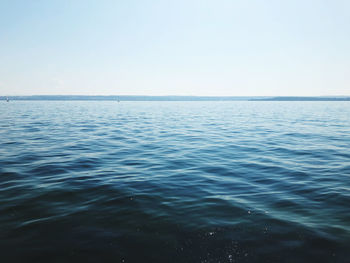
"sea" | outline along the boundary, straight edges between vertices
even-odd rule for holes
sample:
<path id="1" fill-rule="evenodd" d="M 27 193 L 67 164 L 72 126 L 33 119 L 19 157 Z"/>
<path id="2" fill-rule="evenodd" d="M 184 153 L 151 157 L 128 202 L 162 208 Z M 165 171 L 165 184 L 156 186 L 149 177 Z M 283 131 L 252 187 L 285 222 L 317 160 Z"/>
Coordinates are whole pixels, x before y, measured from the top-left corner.
<path id="1" fill-rule="evenodd" d="M 0 101 L 0 262 L 236 262 L 333 262 L 350 263 L 350 102 L 343 101 L 63 101 Z"/>

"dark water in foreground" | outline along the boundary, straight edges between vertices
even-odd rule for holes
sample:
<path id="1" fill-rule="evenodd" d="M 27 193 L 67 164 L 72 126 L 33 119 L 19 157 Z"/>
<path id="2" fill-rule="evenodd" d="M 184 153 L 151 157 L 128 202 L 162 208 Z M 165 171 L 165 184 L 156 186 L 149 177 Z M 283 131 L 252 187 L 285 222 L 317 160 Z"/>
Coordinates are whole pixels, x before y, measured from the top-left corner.
<path id="1" fill-rule="evenodd" d="M 1 262 L 350 262 L 350 102 L 76 102 L 37 102 L 13 101 L 0 103 L 0 242 Z"/>

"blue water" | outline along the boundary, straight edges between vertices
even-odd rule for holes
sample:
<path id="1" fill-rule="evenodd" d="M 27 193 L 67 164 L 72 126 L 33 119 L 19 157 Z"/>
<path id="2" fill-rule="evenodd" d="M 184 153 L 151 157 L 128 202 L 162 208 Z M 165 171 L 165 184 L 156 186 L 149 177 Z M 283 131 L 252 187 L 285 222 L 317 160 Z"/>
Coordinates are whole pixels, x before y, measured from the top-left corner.
<path id="1" fill-rule="evenodd" d="M 13 101 L 0 103 L 0 240 L 1 262 L 350 262 L 350 102 L 253 102 L 246 101 L 218 102 L 146 102 Z"/>

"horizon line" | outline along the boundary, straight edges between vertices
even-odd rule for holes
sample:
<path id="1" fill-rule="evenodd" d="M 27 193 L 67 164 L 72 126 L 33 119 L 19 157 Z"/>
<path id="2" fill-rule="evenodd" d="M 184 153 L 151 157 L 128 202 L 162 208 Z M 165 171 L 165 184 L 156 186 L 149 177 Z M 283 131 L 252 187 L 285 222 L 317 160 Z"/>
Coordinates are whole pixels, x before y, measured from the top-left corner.
<path id="1" fill-rule="evenodd" d="M 148 95 L 78 95 L 26 95 L 22 96 L 17 95 L 13 96 L 0 96 L 0 100 L 8 101 L 12 100 L 19 101 L 17 100 L 36 101 L 119 101 L 117 102 L 124 101 L 350 101 L 350 96 L 197 96 L 175 95 L 160 96 Z"/>
<path id="2" fill-rule="evenodd" d="M 107 94 L 109 95 L 103 94 L 88 94 L 90 95 L 84 94 L 45 94 L 17 95 L 13 95 L 7 94 L 9 95 L 0 95 L 0 97 L 32 97 L 36 96 L 45 97 L 60 97 L 65 96 L 78 97 L 119 97 L 117 96 L 124 97 L 209 97 L 218 97 L 222 98 L 229 97 L 238 97 L 236 98 L 243 97 L 350 97 L 350 93 L 349 95 L 172 95 L 174 94 L 166 95 L 153 95 L 131 94 Z"/>

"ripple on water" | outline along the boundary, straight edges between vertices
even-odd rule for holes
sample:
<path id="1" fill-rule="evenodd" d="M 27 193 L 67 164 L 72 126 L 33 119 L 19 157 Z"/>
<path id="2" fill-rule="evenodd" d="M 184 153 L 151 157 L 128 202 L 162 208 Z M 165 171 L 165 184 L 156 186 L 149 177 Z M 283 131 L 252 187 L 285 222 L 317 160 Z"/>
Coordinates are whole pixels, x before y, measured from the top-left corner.
<path id="1" fill-rule="evenodd" d="M 290 103 L 244 102 L 124 102 L 13 102 L 10 106 L 0 105 L 0 232 L 0 248 L 4 262 L 78 262 L 345 262 L 349 259 L 350 229 L 350 182 L 349 178 L 350 114 L 347 102 Z"/>

